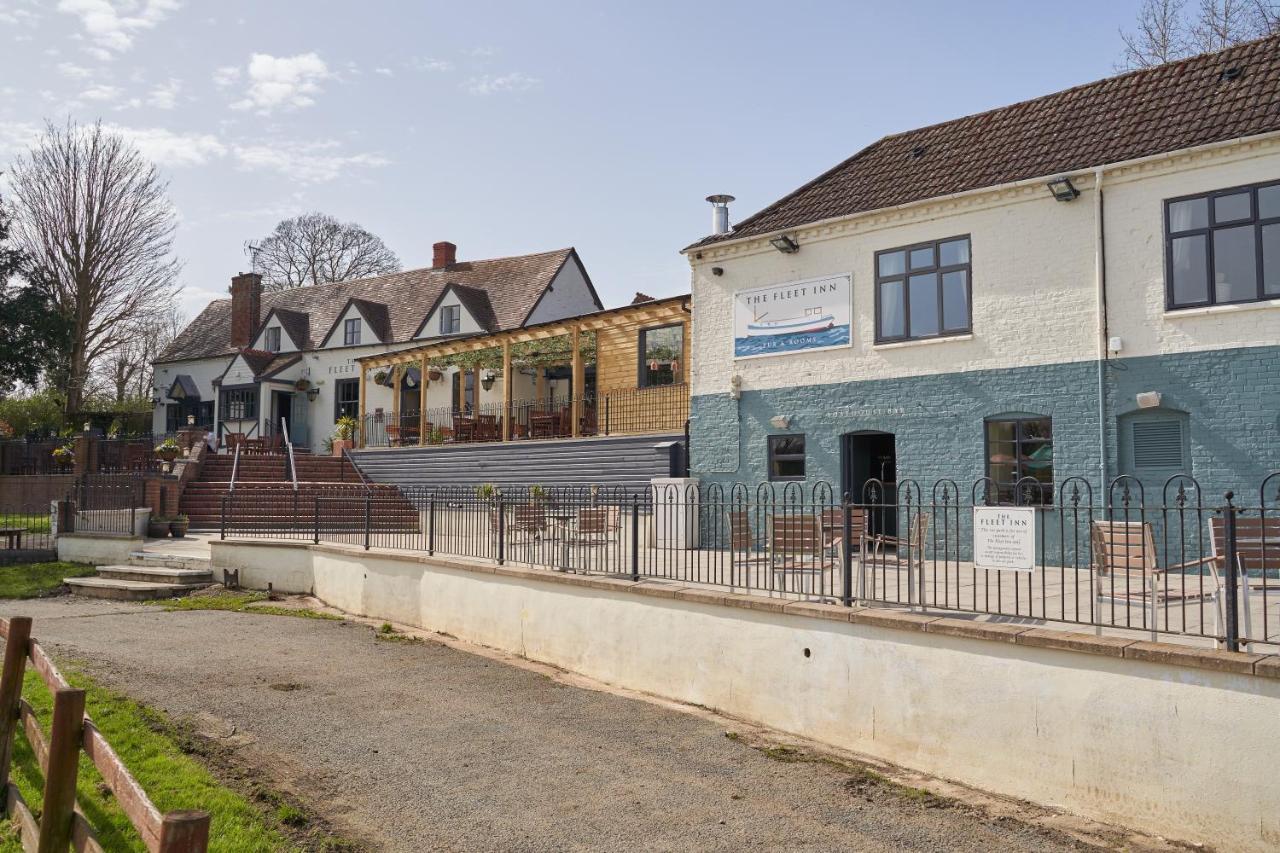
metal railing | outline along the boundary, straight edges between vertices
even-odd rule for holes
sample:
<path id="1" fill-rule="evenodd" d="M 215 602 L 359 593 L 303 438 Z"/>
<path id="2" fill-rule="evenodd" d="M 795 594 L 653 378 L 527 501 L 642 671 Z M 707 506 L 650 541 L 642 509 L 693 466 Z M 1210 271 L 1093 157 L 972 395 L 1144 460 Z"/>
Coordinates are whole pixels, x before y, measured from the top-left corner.
<path id="1" fill-rule="evenodd" d="M 281 418 L 281 434 L 283 437 L 286 450 L 286 455 L 285 460 L 292 485 L 293 490 L 297 493 L 298 487 L 298 481 L 293 447 L 286 419 Z"/>
<path id="2" fill-rule="evenodd" d="M 568 571 L 601 572 L 833 603 L 899 606 L 920 611 L 964 613 L 1010 621 L 1054 623 L 1199 638 L 1235 648 L 1250 644 L 1280 644 L 1280 477 L 1279 473 L 1263 481 L 1256 503 L 1240 503 L 1230 493 L 1213 501 L 1190 476 L 1173 477 L 1153 496 L 1131 477 L 1120 477 L 1098 496 L 1084 479 L 1069 477 L 1056 488 L 1030 479 L 1004 491 L 985 478 L 962 488 L 951 479 L 925 487 L 914 481 L 868 482 L 860 496 L 838 495 L 828 484 L 662 486 L 632 493 L 596 488 L 395 488 L 381 483 L 368 493 L 318 494 L 296 505 L 280 500 L 256 508 L 243 501 L 224 514 L 222 537 L 264 536 L 329 541 L 521 564 Z M 1017 535 L 994 535 L 1002 524 L 1021 528 Z M 1015 498 L 1008 506 L 997 503 L 1001 493 Z"/>
<path id="3" fill-rule="evenodd" d="M 67 520 L 75 533 L 134 534 L 137 529 L 137 510 L 147 507 L 144 480 L 136 474 L 95 474 L 78 477 L 66 498 L 72 509 Z"/>
<path id="4" fill-rule="evenodd" d="M 232 466 L 232 470 L 228 488 L 228 493 L 233 493 L 235 490 L 242 445 L 237 444 L 235 448 Z"/>

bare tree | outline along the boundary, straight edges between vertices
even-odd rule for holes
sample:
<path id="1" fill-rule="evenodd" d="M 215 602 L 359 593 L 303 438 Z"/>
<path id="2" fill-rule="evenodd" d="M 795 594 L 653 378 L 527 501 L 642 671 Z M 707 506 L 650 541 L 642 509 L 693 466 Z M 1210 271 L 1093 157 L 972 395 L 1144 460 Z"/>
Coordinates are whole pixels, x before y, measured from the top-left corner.
<path id="1" fill-rule="evenodd" d="M 94 372 L 97 383 L 103 392 L 109 393 L 116 405 L 123 404 L 129 399 L 150 398 L 154 377 L 153 362 L 160 353 L 178 334 L 185 324 L 185 318 L 175 304 L 171 304 L 166 308 L 138 319 L 131 324 L 131 331 L 118 346 L 103 356 Z"/>
<path id="2" fill-rule="evenodd" d="M 1127 70 L 1149 67 L 1171 61 L 1186 55 L 1186 36 L 1183 15 L 1183 0 L 1144 0 L 1136 22 L 1136 29 L 1132 32 L 1121 30 L 1120 34 L 1124 45 L 1124 57 L 1120 67 Z"/>
<path id="3" fill-rule="evenodd" d="M 1144 0 L 1133 31 L 1121 30 L 1120 34 L 1124 47 L 1123 57 L 1117 68 L 1128 70 L 1149 67 L 1200 53 L 1218 51 L 1235 44 L 1280 32 L 1280 4 L 1271 0 L 1200 0 L 1192 19 L 1186 14 L 1184 0 Z"/>
<path id="4" fill-rule="evenodd" d="M 396 272 L 401 269 L 399 258 L 379 238 L 355 223 L 341 223 L 330 215 L 312 212 L 279 222 L 270 236 L 255 244 L 251 243 L 246 246 L 253 259 L 253 269 L 263 275 L 266 289 L 273 290 L 343 281 Z"/>
<path id="5" fill-rule="evenodd" d="M 141 319 L 172 304 L 179 264 L 171 255 L 176 216 L 166 194 L 167 186 L 155 168 L 123 136 L 105 130 L 100 122 L 85 127 L 70 122 L 61 127 L 49 123 L 37 144 L 14 164 L 12 179 L 14 203 L 15 239 L 47 277 L 54 300 L 72 322 L 65 394 L 67 413 L 79 410 L 92 367 L 99 358 L 124 344 Z"/>

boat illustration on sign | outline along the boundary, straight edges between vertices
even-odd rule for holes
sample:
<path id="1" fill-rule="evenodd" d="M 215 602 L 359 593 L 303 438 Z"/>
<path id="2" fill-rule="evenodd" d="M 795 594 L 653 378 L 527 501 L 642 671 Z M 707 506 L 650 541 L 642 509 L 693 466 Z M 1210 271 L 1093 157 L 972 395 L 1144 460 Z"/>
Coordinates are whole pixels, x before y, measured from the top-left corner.
<path id="1" fill-rule="evenodd" d="M 767 319 L 768 313 L 754 314 L 752 319 L 746 326 L 747 337 L 771 336 L 821 332 L 834 328 L 835 318 L 833 314 L 825 312 L 822 306 L 806 308 L 802 314 L 783 318 Z"/>

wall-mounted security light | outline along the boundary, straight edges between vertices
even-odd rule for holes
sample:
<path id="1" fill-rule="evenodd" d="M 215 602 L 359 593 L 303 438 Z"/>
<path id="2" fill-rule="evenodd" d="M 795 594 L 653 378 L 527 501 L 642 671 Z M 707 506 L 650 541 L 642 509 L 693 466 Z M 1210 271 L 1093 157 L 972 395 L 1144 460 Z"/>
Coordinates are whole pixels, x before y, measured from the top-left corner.
<path id="1" fill-rule="evenodd" d="M 1075 188 L 1068 176 L 1062 176 L 1050 180 L 1046 185 L 1056 200 L 1062 202 L 1070 202 L 1079 196 L 1080 192 Z"/>
<path id="2" fill-rule="evenodd" d="M 715 266 L 711 268 L 712 275 L 719 277 L 723 275 L 724 271 L 723 267 Z"/>
<path id="3" fill-rule="evenodd" d="M 794 239 L 787 235 L 779 235 L 770 239 L 770 244 L 781 253 L 788 254 L 796 253 L 799 249 L 799 245 Z"/>
<path id="4" fill-rule="evenodd" d="M 1155 391 L 1149 391 L 1136 394 L 1136 401 L 1139 408 L 1147 409 L 1148 408 L 1156 408 L 1160 406 L 1162 401 L 1162 396 L 1161 392 Z"/>

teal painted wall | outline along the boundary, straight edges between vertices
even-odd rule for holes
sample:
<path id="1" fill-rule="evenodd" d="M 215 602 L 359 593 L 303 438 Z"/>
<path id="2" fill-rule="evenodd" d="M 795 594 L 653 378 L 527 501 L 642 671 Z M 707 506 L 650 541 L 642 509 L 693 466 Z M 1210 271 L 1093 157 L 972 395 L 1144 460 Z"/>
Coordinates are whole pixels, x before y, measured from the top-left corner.
<path id="1" fill-rule="evenodd" d="M 898 379 L 827 384 L 744 392 L 738 402 L 726 394 L 695 396 L 692 402 L 692 468 L 705 481 L 758 483 L 767 480 L 767 435 L 805 433 L 808 482 L 825 481 L 840 489 L 842 434 L 862 430 L 893 432 L 896 438 L 899 479 L 916 478 L 927 491 L 938 478 L 951 477 L 965 490 L 984 473 L 983 418 L 1013 412 L 1053 417 L 1055 481 L 1060 485 L 1067 476 L 1082 476 L 1099 489 L 1097 362 L 1081 362 L 992 371 L 960 372 Z M 1161 391 L 1163 407 L 1188 413 L 1191 474 L 1201 481 L 1207 502 L 1217 502 L 1228 487 L 1256 506 L 1261 479 L 1280 468 L 1280 346 L 1113 360 L 1106 364 L 1106 449 L 1109 480 L 1119 474 L 1118 418 L 1136 410 L 1138 392 Z M 1148 472 L 1140 478 L 1148 488 L 1147 503 L 1154 503 L 1168 472 Z M 792 419 L 789 429 L 777 429 L 769 421 L 778 414 Z M 750 385 L 749 366 L 742 369 Z"/>

